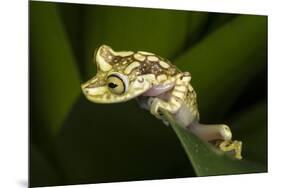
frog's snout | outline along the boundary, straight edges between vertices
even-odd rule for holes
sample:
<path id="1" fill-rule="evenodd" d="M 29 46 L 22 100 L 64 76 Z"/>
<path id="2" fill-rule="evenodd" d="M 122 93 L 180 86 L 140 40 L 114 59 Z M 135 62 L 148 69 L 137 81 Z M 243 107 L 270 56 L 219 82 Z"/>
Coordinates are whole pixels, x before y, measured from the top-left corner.
<path id="1" fill-rule="evenodd" d="M 89 87 L 88 89 L 89 84 L 87 81 L 86 83 L 82 83 L 81 85 L 81 89 L 84 95 L 88 95 L 89 93 Z"/>

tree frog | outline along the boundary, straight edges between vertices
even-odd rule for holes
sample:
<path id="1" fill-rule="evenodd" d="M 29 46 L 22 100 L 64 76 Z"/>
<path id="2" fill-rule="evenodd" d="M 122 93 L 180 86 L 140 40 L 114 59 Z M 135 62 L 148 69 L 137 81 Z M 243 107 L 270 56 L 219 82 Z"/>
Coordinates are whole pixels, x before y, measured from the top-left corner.
<path id="1" fill-rule="evenodd" d="M 242 142 L 232 140 L 232 133 L 229 127 L 225 124 L 207 125 L 199 123 L 199 115 L 196 97 L 196 93 L 191 84 L 191 74 L 188 72 L 182 72 L 174 65 L 167 60 L 153 53 L 142 51 L 132 52 L 134 51 L 114 51 L 110 46 L 102 45 L 95 51 L 93 59 L 97 66 L 97 72 L 94 77 L 81 85 L 82 90 L 87 99 L 95 103 L 115 103 L 124 102 L 136 98 L 139 103 L 141 108 L 148 110 L 153 115 L 157 118 L 163 120 L 164 124 L 169 124 L 161 112 L 165 111 L 170 113 L 176 123 L 189 130 L 203 140 L 207 142 L 214 143 L 216 147 L 225 152 L 233 154 L 235 158 L 240 159 L 242 158 L 241 154 Z"/>

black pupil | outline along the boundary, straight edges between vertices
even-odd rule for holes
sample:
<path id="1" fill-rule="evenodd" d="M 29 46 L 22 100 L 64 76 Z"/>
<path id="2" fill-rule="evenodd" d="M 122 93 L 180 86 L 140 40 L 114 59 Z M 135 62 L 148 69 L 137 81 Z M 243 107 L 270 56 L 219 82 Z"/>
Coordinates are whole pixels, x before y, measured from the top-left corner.
<path id="1" fill-rule="evenodd" d="M 107 85 L 111 88 L 113 88 L 117 87 L 117 85 L 111 82 L 112 83 L 110 83 Z"/>

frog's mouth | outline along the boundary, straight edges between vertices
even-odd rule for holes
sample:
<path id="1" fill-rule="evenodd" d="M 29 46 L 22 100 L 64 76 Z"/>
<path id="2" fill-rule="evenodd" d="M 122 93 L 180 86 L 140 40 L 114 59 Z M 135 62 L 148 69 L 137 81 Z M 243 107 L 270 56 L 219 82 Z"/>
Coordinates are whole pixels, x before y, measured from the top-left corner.
<path id="1" fill-rule="evenodd" d="M 90 88 L 86 89 L 87 88 L 82 89 L 83 92 L 87 99 L 92 102 L 97 103 L 104 103 L 102 104 L 109 103 L 118 103 L 125 102 L 138 96 L 142 94 L 144 92 L 134 92 L 132 93 L 128 92 L 124 94 L 120 95 L 117 95 L 110 92 L 106 86 L 102 87 L 94 88 Z"/>
<path id="2" fill-rule="evenodd" d="M 109 92 L 107 87 L 105 86 L 96 86 L 92 83 L 89 80 L 88 82 L 81 84 L 81 87 L 82 91 L 86 98 L 92 102 L 99 103 L 110 103 L 110 102 L 107 97 Z"/>

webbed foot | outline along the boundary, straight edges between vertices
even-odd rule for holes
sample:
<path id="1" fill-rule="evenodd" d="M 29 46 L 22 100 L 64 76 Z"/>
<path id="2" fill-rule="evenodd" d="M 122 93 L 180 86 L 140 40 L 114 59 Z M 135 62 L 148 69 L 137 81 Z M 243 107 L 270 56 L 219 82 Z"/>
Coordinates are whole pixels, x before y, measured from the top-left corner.
<path id="1" fill-rule="evenodd" d="M 241 156 L 242 148 L 242 143 L 241 141 L 233 140 L 235 141 L 230 140 L 227 140 L 223 141 L 218 141 L 217 144 L 216 144 L 219 149 L 224 152 L 228 152 L 233 153 L 234 151 L 234 157 L 237 159 L 242 159 L 242 154 Z"/>

